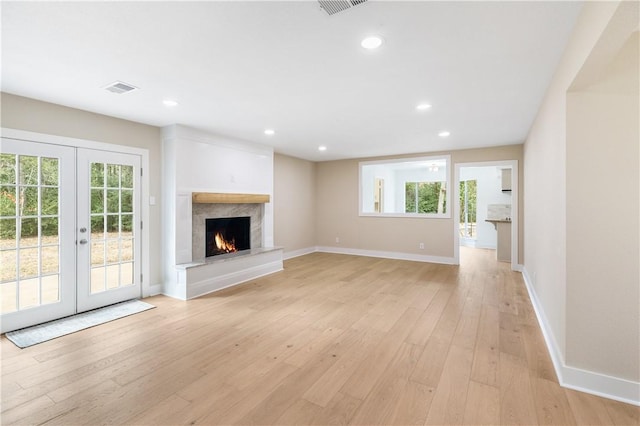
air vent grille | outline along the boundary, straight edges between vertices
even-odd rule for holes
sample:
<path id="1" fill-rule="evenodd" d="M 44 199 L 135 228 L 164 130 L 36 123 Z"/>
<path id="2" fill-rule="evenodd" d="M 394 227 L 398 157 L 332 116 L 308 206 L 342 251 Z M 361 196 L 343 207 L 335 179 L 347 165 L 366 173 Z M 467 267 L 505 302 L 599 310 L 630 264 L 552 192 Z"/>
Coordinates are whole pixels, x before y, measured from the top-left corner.
<path id="1" fill-rule="evenodd" d="M 366 2 L 368 0 L 318 0 L 319 3 L 322 9 L 326 11 L 328 15 L 333 15 L 337 13 L 348 9 Z"/>
<path id="2" fill-rule="evenodd" d="M 118 81 L 115 82 L 110 84 L 104 87 L 107 91 L 118 94 L 120 94 L 127 93 L 138 89 L 136 87 L 126 83 Z"/>

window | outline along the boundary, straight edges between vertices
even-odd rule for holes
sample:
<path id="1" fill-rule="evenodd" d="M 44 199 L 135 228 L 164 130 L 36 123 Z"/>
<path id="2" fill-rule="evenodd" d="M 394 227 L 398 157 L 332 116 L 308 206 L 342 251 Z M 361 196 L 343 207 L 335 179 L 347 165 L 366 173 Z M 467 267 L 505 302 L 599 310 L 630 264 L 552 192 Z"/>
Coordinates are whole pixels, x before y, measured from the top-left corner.
<path id="1" fill-rule="evenodd" d="M 360 162 L 360 216 L 421 217 L 450 218 L 450 195 L 448 190 L 450 187 L 449 156 L 419 157 L 396 160 Z"/>
<path id="2" fill-rule="evenodd" d="M 460 181 L 460 197 L 459 201 L 460 205 L 460 215 L 459 220 L 460 230 L 460 237 L 464 238 L 477 239 L 476 206 L 477 208 L 477 180 L 466 180 L 464 181 Z"/>
<path id="3" fill-rule="evenodd" d="M 445 182 L 406 182 L 405 187 L 405 213 L 434 213 L 443 214 L 446 208 L 446 186 Z"/>

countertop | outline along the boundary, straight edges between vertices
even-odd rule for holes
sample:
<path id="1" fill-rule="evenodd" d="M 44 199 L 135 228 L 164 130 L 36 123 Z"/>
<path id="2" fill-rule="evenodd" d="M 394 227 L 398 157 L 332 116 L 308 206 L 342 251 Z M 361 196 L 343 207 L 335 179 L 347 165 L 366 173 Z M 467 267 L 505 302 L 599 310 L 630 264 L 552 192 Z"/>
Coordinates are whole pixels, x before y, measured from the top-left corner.
<path id="1" fill-rule="evenodd" d="M 510 223 L 512 222 L 511 219 L 485 219 L 486 222 L 499 223 Z"/>

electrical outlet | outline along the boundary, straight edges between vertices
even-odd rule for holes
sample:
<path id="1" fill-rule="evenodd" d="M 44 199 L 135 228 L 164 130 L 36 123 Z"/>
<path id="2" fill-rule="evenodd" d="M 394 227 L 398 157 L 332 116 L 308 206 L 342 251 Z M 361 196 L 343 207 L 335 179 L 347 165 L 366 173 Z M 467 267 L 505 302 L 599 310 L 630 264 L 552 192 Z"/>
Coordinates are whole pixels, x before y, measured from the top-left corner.
<path id="1" fill-rule="evenodd" d="M 336 237 L 335 240 L 336 243 L 339 243 L 340 241 L 339 237 Z"/>
<path id="2" fill-rule="evenodd" d="M 419 243 L 419 249 L 424 249 L 424 243 Z"/>

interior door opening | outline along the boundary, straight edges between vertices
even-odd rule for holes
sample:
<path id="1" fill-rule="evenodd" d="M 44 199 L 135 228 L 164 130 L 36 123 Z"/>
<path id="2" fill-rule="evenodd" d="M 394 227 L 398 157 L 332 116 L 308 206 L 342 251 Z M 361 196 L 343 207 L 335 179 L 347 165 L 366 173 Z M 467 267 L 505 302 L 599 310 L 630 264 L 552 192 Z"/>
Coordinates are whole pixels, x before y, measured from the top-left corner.
<path id="1" fill-rule="evenodd" d="M 498 261 L 511 263 L 512 269 L 518 266 L 517 251 L 517 218 L 517 189 L 513 190 L 512 182 L 518 178 L 512 179 L 517 172 L 517 161 L 497 161 L 495 162 L 456 164 L 456 187 L 455 242 L 455 257 L 458 263 L 464 263 L 464 256 L 460 255 L 461 251 L 460 247 L 465 247 L 463 251 L 478 249 L 493 251 L 491 256 Z"/>

